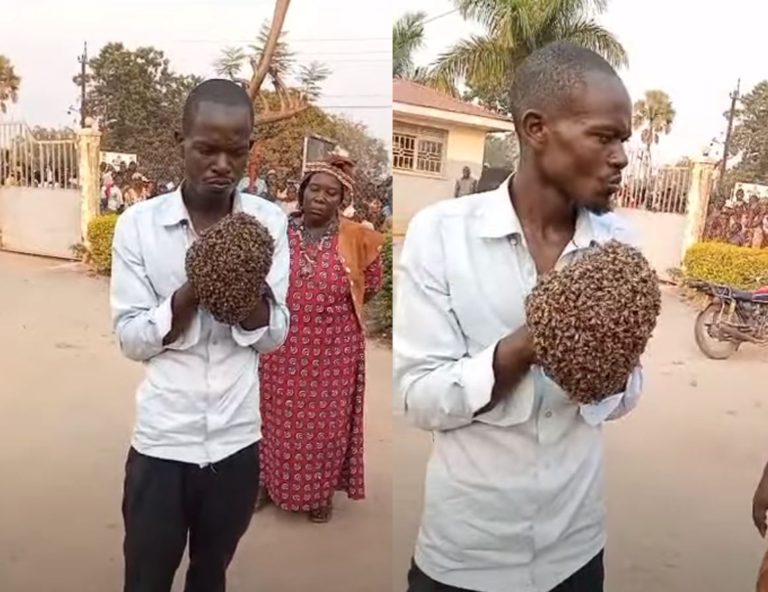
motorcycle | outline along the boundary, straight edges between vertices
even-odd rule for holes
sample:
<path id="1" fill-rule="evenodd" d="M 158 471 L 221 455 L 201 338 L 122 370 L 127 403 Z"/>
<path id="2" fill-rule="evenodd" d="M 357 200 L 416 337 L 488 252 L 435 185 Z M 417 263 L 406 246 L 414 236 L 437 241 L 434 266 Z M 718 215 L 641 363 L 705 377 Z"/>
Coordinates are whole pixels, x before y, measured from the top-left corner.
<path id="1" fill-rule="evenodd" d="M 742 343 L 750 343 L 758 345 L 768 345 L 768 285 L 752 292 L 734 288 L 730 286 L 700 281 L 688 282 L 694 288 L 710 296 L 710 302 L 697 316 L 694 329 L 695 340 L 699 348 L 707 357 L 720 360 L 729 358 L 738 350 Z"/>

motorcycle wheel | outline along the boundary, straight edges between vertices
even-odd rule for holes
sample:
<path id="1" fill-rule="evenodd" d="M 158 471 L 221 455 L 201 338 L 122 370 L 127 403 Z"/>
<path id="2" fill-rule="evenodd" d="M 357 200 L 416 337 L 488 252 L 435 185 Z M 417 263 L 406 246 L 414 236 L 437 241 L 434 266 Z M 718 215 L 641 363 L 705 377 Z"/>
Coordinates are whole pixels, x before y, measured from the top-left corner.
<path id="1" fill-rule="evenodd" d="M 695 340 L 700 350 L 708 357 L 712 359 L 721 360 L 728 359 L 738 350 L 740 343 L 718 339 L 709 334 L 709 329 L 721 311 L 721 304 L 713 303 L 699 313 L 696 319 L 694 330 Z"/>

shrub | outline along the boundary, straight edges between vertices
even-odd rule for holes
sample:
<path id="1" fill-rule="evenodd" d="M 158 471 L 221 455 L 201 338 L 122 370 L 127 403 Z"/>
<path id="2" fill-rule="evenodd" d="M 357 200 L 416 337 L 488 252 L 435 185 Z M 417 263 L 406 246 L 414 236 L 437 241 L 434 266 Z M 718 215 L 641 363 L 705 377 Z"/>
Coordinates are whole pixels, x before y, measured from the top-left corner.
<path id="1" fill-rule="evenodd" d="M 115 213 L 96 217 L 90 221 L 87 232 L 88 236 L 89 248 L 86 259 L 87 263 L 99 274 L 107 275 L 111 272 L 112 249 L 112 243 L 115 227 L 118 217 Z"/>
<path id="2" fill-rule="evenodd" d="M 689 248 L 684 258 L 685 278 L 706 281 L 728 285 L 748 290 L 764 285 L 768 282 L 768 249 L 758 249 L 734 246 L 729 244 L 716 242 L 699 242 Z"/>
<path id="3" fill-rule="evenodd" d="M 373 334 L 388 338 L 391 338 L 392 326 L 392 303 L 393 281 L 393 271 L 392 267 L 393 255 L 392 232 L 390 231 L 385 234 L 386 239 L 382 249 L 382 257 L 383 280 L 381 290 L 371 302 L 368 310 L 370 319 L 370 327 Z"/>

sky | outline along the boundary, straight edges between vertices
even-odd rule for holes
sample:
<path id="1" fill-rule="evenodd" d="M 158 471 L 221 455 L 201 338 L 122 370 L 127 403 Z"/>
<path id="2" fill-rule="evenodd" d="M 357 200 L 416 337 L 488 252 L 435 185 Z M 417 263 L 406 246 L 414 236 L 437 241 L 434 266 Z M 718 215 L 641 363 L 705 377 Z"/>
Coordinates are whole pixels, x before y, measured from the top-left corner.
<path id="1" fill-rule="evenodd" d="M 87 40 L 90 54 L 95 55 L 107 42 L 120 41 L 130 48 L 151 45 L 164 51 L 177 72 L 213 77 L 215 73 L 212 64 L 225 46 L 246 45 L 256 37 L 263 21 L 272 19 L 274 0 L 39 0 L 0 0 L 0 13 L 6 16 L 0 30 L 0 52 L 11 60 L 22 79 L 19 101 L 5 118 L 23 119 L 30 126 L 72 125 L 79 116 L 66 113 L 69 107 L 77 104 L 78 91 L 71 78 L 80 70 L 77 60 Z M 334 72 L 324 84 L 319 104 L 330 111 L 365 124 L 374 135 L 391 144 L 391 10 L 382 3 L 351 0 L 292 0 L 285 25 L 286 41 L 296 53 L 298 62 L 322 61 Z"/>
<path id="2" fill-rule="evenodd" d="M 729 95 L 741 76 L 741 91 L 749 91 L 755 84 L 768 77 L 768 64 L 763 43 L 768 15 L 768 3 L 751 0 L 730 0 L 713 4 L 709 10 L 698 0 L 608 0 L 608 9 L 598 20 L 618 37 L 628 54 L 629 66 L 620 73 L 633 99 L 641 98 L 646 90 L 661 89 L 670 95 L 677 114 L 671 134 L 663 138 L 655 152 L 657 162 L 673 161 L 683 156 L 696 156 L 714 137 L 723 140 L 727 123 L 722 114 L 730 107 Z M 427 46 L 419 53 L 418 62 L 426 64 L 459 39 L 469 34 L 483 30 L 454 13 L 434 20 L 426 28 Z M 455 8 L 451 0 L 391 0 L 395 17 L 409 11 L 422 10 L 432 17 L 437 17 Z"/>

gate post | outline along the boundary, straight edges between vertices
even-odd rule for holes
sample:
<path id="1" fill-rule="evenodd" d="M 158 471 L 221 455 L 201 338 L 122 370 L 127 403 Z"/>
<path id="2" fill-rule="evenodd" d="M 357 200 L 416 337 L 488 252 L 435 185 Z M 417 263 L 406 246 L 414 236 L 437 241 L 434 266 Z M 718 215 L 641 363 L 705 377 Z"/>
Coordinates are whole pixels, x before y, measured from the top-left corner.
<path id="1" fill-rule="evenodd" d="M 707 215 L 710 198 L 714 187 L 716 161 L 704 156 L 694 160 L 691 172 L 690 183 L 687 199 L 686 223 L 681 256 L 682 261 L 688 249 L 702 238 Z"/>
<path id="2" fill-rule="evenodd" d="M 88 249 L 87 231 L 90 221 L 99 214 L 99 195 L 101 182 L 99 170 L 100 160 L 100 142 L 101 134 L 95 125 L 92 127 L 88 127 L 78 130 L 79 175 L 81 196 L 81 232 L 83 243 Z"/>

